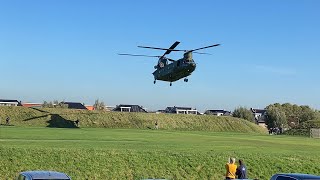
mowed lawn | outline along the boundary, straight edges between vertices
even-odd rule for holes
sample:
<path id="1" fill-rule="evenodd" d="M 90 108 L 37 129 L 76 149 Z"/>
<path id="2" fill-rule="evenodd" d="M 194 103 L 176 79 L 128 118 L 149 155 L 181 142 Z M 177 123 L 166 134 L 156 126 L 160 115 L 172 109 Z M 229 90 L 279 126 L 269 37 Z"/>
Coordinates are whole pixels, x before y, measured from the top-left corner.
<path id="1" fill-rule="evenodd" d="M 74 179 L 132 179 L 155 178 L 178 179 L 211 179 L 216 180 L 223 179 L 225 171 L 224 166 L 230 156 L 243 159 L 247 165 L 249 177 L 265 180 L 269 179 L 272 174 L 280 172 L 295 172 L 316 174 L 320 175 L 320 140 L 302 137 L 276 136 L 249 134 L 241 133 L 186 131 L 178 131 L 126 129 L 86 128 L 36 128 L 8 127 L 0 126 L 0 179 L 13 179 L 19 172 L 29 170 L 52 170 L 65 172 Z"/>

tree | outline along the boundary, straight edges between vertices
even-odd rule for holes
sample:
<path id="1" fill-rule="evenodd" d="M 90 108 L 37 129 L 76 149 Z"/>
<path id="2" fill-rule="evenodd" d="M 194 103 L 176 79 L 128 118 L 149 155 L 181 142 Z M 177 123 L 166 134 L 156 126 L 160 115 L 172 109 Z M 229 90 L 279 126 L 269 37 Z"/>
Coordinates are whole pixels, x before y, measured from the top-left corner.
<path id="1" fill-rule="evenodd" d="M 58 100 L 54 100 L 53 103 L 54 106 L 57 107 L 59 106 L 59 101 Z"/>
<path id="2" fill-rule="evenodd" d="M 300 106 L 301 110 L 301 113 L 299 118 L 300 120 L 300 122 L 304 122 L 310 120 L 316 119 L 317 115 L 316 116 L 316 111 L 312 109 L 308 106 Z"/>
<path id="3" fill-rule="evenodd" d="M 251 122 L 255 122 L 254 120 L 254 116 L 252 112 L 244 107 L 240 107 L 236 108 L 233 112 L 233 117 L 241 118 L 247 120 Z"/>
<path id="4" fill-rule="evenodd" d="M 54 107 L 52 102 L 50 101 L 51 102 L 44 101 L 42 105 L 42 107 L 47 108 L 53 108 Z"/>
<path id="5" fill-rule="evenodd" d="M 58 102 L 58 104 L 56 104 L 56 107 L 61 108 L 68 108 L 68 104 L 66 104 L 62 101 L 63 102 Z"/>
<path id="6" fill-rule="evenodd" d="M 42 107 L 47 107 L 48 106 L 48 102 L 46 101 L 44 101 L 42 105 Z"/>
<path id="7" fill-rule="evenodd" d="M 282 104 L 276 103 L 275 104 L 267 106 L 266 110 L 267 109 L 269 109 L 269 107 L 275 107 L 279 109 L 283 112 L 285 113 L 287 121 L 290 125 L 294 127 L 299 125 L 300 123 L 315 119 L 316 119 L 317 115 L 317 112 L 308 106 L 299 106 L 295 104 L 286 103 Z"/>
<path id="8" fill-rule="evenodd" d="M 93 106 L 95 110 L 105 110 L 105 106 L 104 102 L 99 102 L 99 99 L 95 100 L 95 102 Z"/>
<path id="9" fill-rule="evenodd" d="M 63 103 L 65 102 L 60 102 L 57 100 L 52 101 L 54 102 L 50 101 L 50 102 L 45 101 L 43 102 L 42 107 L 47 108 L 68 108 L 68 105 L 66 104 Z"/>
<path id="10" fill-rule="evenodd" d="M 280 128 L 287 127 L 287 118 L 285 112 L 279 107 L 273 105 L 269 105 L 267 108 L 267 124 L 268 128 L 272 128 L 276 127 Z"/>
<path id="11" fill-rule="evenodd" d="M 315 115 L 316 119 L 320 120 L 320 110 L 316 110 Z"/>

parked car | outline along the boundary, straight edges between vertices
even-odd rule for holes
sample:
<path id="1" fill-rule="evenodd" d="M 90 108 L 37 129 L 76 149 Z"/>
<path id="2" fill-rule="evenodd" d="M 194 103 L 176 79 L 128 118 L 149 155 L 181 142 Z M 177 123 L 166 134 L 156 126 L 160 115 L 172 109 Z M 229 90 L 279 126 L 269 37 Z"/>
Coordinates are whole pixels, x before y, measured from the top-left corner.
<path id="1" fill-rule="evenodd" d="M 280 174 L 276 174 L 272 176 L 270 180 L 313 180 L 317 179 L 320 180 L 320 176 L 308 174 L 289 173 L 278 173 Z"/>
<path id="2" fill-rule="evenodd" d="M 49 180 L 53 179 L 58 180 L 71 180 L 71 178 L 67 175 L 65 173 L 53 171 L 25 171 L 18 174 L 17 180 Z"/>

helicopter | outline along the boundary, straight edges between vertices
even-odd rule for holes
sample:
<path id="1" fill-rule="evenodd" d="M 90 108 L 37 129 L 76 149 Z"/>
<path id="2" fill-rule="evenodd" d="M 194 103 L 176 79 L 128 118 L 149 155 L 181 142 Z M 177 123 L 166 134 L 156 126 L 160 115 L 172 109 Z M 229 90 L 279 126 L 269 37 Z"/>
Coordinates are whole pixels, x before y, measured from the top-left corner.
<path id="1" fill-rule="evenodd" d="M 175 49 L 180 42 L 176 41 L 168 48 L 163 48 L 144 46 L 138 46 L 139 48 L 143 48 L 161 50 L 165 50 L 165 53 L 161 56 L 144 55 L 136 54 L 128 54 L 120 53 L 117 55 L 134 56 L 153 57 L 158 58 L 158 63 L 154 67 L 156 70 L 152 73 L 154 77 L 154 84 L 155 84 L 157 80 L 170 82 L 170 86 L 172 86 L 172 82 L 174 82 L 183 78 L 184 78 L 184 82 L 188 82 L 188 78 L 187 77 L 194 71 L 196 67 L 196 63 L 193 59 L 193 53 L 202 54 L 209 54 L 207 53 L 195 52 L 199 50 L 200 50 L 217 46 L 221 45 L 220 44 L 216 44 L 190 50 L 181 50 Z M 180 51 L 184 52 L 183 56 L 181 59 L 175 60 L 165 57 L 173 51 L 177 52 Z"/>

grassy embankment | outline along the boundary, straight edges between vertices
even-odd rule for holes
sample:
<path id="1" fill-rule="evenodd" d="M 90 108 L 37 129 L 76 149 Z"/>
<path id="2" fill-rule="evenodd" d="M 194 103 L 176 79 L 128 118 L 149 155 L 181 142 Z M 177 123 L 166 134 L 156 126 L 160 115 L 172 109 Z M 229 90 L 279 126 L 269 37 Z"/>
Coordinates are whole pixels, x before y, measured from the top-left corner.
<path id="1" fill-rule="evenodd" d="M 248 168 L 249 177 L 264 180 L 268 180 L 272 174 L 279 172 L 296 172 L 316 174 L 320 174 L 319 160 L 320 140 L 301 137 L 276 136 L 242 133 L 191 131 L 161 130 L 139 129 L 75 128 L 55 128 L 33 127 L 0 126 L 0 179 L 13 179 L 18 172 L 29 170 L 53 170 L 65 172 L 75 179 L 131 179 L 154 178 L 181 179 L 209 179 L 216 180 L 223 179 L 224 173 L 224 166 L 229 156 L 244 159 Z"/>
<path id="2" fill-rule="evenodd" d="M 221 132 L 239 132 L 262 133 L 266 133 L 266 130 L 254 124 L 244 120 L 231 117 L 205 116 L 193 115 L 162 114 L 140 113 L 101 112 L 82 110 L 76 110 L 53 108 L 43 108 L 35 109 L 20 107 L 0 107 L 0 115 L 1 123 L 4 124 L 7 116 L 11 118 L 11 124 L 15 126 L 52 127 L 75 128 L 74 121 L 79 118 L 81 127 L 117 128 L 124 128 L 147 129 L 154 128 L 155 121 L 158 121 L 160 128 L 168 130 L 199 130 Z"/>

